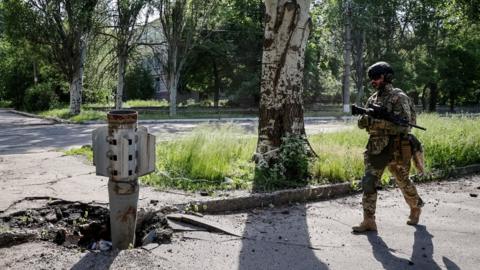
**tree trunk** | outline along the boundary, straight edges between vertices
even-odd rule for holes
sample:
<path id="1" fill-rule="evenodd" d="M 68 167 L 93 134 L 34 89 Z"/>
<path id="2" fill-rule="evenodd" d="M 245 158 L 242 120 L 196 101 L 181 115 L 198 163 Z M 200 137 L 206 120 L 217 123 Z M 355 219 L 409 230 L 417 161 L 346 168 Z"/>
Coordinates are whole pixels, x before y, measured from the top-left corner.
<path id="1" fill-rule="evenodd" d="M 346 12 L 345 21 L 345 31 L 344 54 L 344 67 L 342 83 L 343 105 L 343 113 L 350 113 L 350 90 L 349 92 L 350 84 L 351 54 L 351 3 L 347 0 L 345 14 Z"/>
<path id="2" fill-rule="evenodd" d="M 437 84 L 436 82 L 432 82 L 430 83 L 429 84 L 430 91 L 429 102 L 429 112 L 436 112 L 437 96 Z"/>
<path id="3" fill-rule="evenodd" d="M 84 64 L 86 56 L 86 40 L 82 37 L 80 41 L 80 49 L 79 56 L 76 60 L 75 71 L 74 69 L 73 75 L 70 81 L 70 114 L 75 115 L 80 114 L 81 110 L 82 99 L 83 85 L 83 80 Z"/>
<path id="4" fill-rule="evenodd" d="M 306 0 L 265 0 L 266 18 L 262 63 L 262 73 L 260 95 L 259 122 L 259 135 L 255 158 L 257 165 L 275 162 L 278 150 L 282 143 L 282 139 L 288 135 L 298 135 L 307 140 L 305 134 L 303 108 L 303 78 L 305 49 L 311 26 L 311 21 L 309 15 L 309 9 L 310 1 Z"/>
<path id="5" fill-rule="evenodd" d="M 70 96 L 70 114 L 73 115 L 77 115 L 79 114 L 81 110 L 82 98 L 82 73 L 80 69 L 78 69 L 73 76 L 73 77 L 70 82 L 70 88 L 69 86 Z"/>
<path id="6" fill-rule="evenodd" d="M 123 106 L 123 97 L 125 86 L 125 77 L 127 62 L 127 53 L 120 53 L 118 56 L 118 79 L 116 92 L 115 105 L 115 109 L 121 109 Z"/>
<path id="7" fill-rule="evenodd" d="M 219 104 L 219 97 L 221 89 L 221 82 L 218 69 L 215 58 L 212 59 L 213 65 L 214 83 L 214 108 L 217 109 Z"/>
<path id="8" fill-rule="evenodd" d="M 38 83 L 38 78 L 37 65 L 36 60 L 33 60 L 33 68 L 34 82 L 35 87 Z"/>
<path id="9" fill-rule="evenodd" d="M 176 115 L 176 106 L 177 94 L 177 90 L 176 75 L 174 71 L 169 71 L 168 75 L 169 89 L 169 100 L 170 104 L 169 109 L 169 115 L 172 117 Z"/>
<path id="10" fill-rule="evenodd" d="M 170 56 L 168 60 L 169 61 L 168 66 L 168 83 L 170 99 L 169 102 L 169 115 L 172 117 L 176 115 L 177 88 L 178 83 L 177 64 L 177 45 L 175 44 L 170 44 L 169 48 L 169 52 L 168 52 Z"/>
<path id="11" fill-rule="evenodd" d="M 454 108 L 456 96 L 454 91 L 450 90 L 449 97 L 449 110 L 452 114 L 453 113 L 455 112 Z"/>
<path id="12" fill-rule="evenodd" d="M 357 81 L 356 82 L 356 88 L 357 90 L 356 103 L 359 106 L 363 105 L 362 104 L 362 100 L 364 93 L 364 75 L 365 77 L 364 70 L 364 59 L 363 55 L 365 40 L 365 31 L 361 29 L 361 32 L 357 34 L 356 39 L 355 45 L 356 49 L 355 58 L 356 59 L 355 64 Z"/>

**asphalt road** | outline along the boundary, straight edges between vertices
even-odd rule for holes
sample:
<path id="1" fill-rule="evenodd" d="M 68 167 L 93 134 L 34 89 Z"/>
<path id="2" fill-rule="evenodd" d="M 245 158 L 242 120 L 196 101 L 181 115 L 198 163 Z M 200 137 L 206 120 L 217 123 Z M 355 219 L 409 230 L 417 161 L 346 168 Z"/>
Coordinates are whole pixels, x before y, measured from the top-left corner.
<path id="1" fill-rule="evenodd" d="M 209 220 L 215 221 L 238 232 L 243 237 L 237 237 L 195 230 L 175 233 L 171 243 L 123 251 L 118 254 L 110 252 L 92 252 L 66 248 L 47 242 L 32 242 L 0 249 L 0 269 L 240 269 L 400 269 L 480 269 L 480 198 L 474 196 L 480 194 L 480 175 L 448 180 L 447 181 L 418 185 L 419 192 L 426 204 L 418 227 L 405 225 L 409 211 L 398 189 L 380 191 L 377 216 L 379 234 L 351 235 L 351 226 L 356 225 L 361 219 L 360 195 L 331 200 L 279 207 L 273 206 L 244 212 L 204 216 Z M 66 156 L 51 150 L 89 143 L 91 131 L 96 125 L 53 125 L 47 121 L 0 112 L 0 181 L 1 187 L 0 206 L 2 210 L 23 197 L 48 195 L 68 200 L 94 201 L 106 202 L 106 180 L 94 175 L 92 166 L 70 156 Z M 159 200 L 162 205 L 183 202 L 192 198 L 189 194 L 162 193 L 152 189 L 141 188 L 141 205 L 151 198 Z M 193 123 L 156 123 L 150 127 L 157 135 L 165 138 L 187 132 L 197 124 Z M 254 123 L 245 127 L 253 132 Z M 33 207 L 27 205 L 17 207 Z"/>
<path id="2" fill-rule="evenodd" d="M 0 249 L 0 269 L 223 269 L 236 269 L 240 270 L 261 269 L 387 269 L 391 270 L 416 269 L 426 270 L 430 269 L 469 270 L 479 269 L 480 239 L 479 231 L 480 215 L 480 198 L 470 196 L 471 192 L 479 194 L 480 176 L 475 176 L 449 181 L 419 185 L 419 192 L 426 202 L 419 226 L 409 226 L 405 224 L 408 214 L 407 206 L 398 189 L 380 191 L 377 218 L 379 232 L 357 235 L 351 233 L 351 226 L 360 221 L 360 195 L 325 201 L 281 207 L 257 209 L 248 212 L 205 216 L 209 220 L 215 221 L 238 231 L 243 237 L 229 236 L 201 231 L 175 232 L 171 244 L 123 251 L 119 253 L 81 251 L 62 247 L 46 242 L 36 242 Z"/>
<path id="3" fill-rule="evenodd" d="M 91 134 L 94 129 L 106 124 L 56 124 L 52 121 L 48 120 L 27 117 L 4 110 L 0 110 L 0 154 L 14 154 L 31 153 L 78 147 L 91 143 Z M 169 140 L 186 134 L 196 127 L 206 123 L 205 121 L 197 120 L 160 121 L 149 121 L 146 124 L 140 123 L 148 128 L 150 132 L 156 135 L 157 140 Z M 305 125 L 307 134 L 313 134 L 332 131 L 340 129 L 350 128 L 341 122 L 335 122 L 323 120 L 307 120 Z M 247 133 L 256 134 L 258 122 L 251 120 L 236 120 L 233 123 L 244 128 Z M 221 121 L 226 124 L 229 121 Z"/>

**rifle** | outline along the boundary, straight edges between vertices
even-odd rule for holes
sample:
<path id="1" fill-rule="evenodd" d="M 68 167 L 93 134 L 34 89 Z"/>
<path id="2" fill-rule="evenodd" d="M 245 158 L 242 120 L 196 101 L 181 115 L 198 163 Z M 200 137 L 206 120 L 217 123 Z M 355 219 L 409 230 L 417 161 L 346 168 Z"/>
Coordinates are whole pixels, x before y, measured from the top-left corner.
<path id="1" fill-rule="evenodd" d="M 359 107 L 355 105 L 351 106 L 352 111 L 352 115 L 368 115 L 374 118 L 388 121 L 397 125 L 403 126 L 408 127 L 406 126 L 417 128 L 426 131 L 426 128 L 411 123 L 406 119 L 400 117 L 388 112 L 386 108 L 382 106 L 373 104 L 369 104 L 367 108 Z"/>

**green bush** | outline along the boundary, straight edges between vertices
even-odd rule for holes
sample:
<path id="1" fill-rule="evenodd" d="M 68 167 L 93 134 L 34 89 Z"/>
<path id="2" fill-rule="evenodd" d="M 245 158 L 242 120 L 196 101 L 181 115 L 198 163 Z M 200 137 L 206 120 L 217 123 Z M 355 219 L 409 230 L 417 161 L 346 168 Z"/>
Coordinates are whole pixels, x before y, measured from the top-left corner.
<path id="1" fill-rule="evenodd" d="M 264 164 L 261 162 L 256 166 L 255 170 L 254 189 L 257 191 L 265 191 L 278 189 L 304 186 L 308 184 L 308 180 L 307 178 L 309 174 L 308 170 L 309 164 L 305 140 L 301 137 L 296 135 L 290 135 L 283 138 L 279 150 L 278 157 L 271 161 L 272 164 Z"/>
<path id="2" fill-rule="evenodd" d="M 128 71 L 125 77 L 125 92 L 126 96 L 125 99 L 127 100 L 139 99 L 143 100 L 152 99 L 154 96 L 153 78 L 148 70 L 144 68 L 139 64 L 137 64 L 132 69 Z"/>
<path id="3" fill-rule="evenodd" d="M 55 92 L 53 88 L 52 83 L 48 82 L 40 83 L 27 89 L 24 99 L 24 106 L 27 111 L 37 111 L 48 110 L 53 108 L 59 105 L 59 97 Z"/>

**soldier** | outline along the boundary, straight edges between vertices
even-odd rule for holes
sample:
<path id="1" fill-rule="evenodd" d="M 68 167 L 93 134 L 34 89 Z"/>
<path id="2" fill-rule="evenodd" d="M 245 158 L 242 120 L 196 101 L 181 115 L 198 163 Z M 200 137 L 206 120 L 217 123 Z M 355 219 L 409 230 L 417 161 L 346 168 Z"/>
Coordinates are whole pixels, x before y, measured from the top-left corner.
<path id="1" fill-rule="evenodd" d="M 375 215 L 377 196 L 376 184 L 379 182 L 384 171 L 387 167 L 395 178 L 397 184 L 401 190 L 407 203 L 411 210 L 407 225 L 414 225 L 418 224 L 423 202 L 419 196 L 415 187 L 409 178 L 410 163 L 412 156 L 412 146 L 410 133 L 410 127 L 396 125 L 388 121 L 373 118 L 367 115 L 363 115 L 358 121 L 359 128 L 364 129 L 370 134 L 364 155 L 365 173 L 362 179 L 363 196 L 362 201 L 364 218 L 360 225 L 352 227 L 353 231 L 358 233 L 377 230 L 375 219 Z M 367 101 L 367 105 L 374 104 L 386 107 L 387 111 L 400 117 L 408 119 L 412 123 L 416 123 L 416 117 L 413 104 L 408 96 L 401 90 L 392 86 L 392 81 L 394 73 L 390 65 L 385 62 L 378 62 L 368 68 L 368 75 L 371 81 L 371 85 L 377 90 Z"/>

